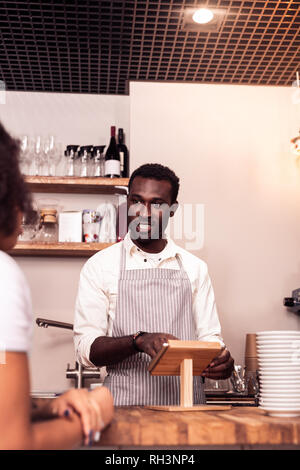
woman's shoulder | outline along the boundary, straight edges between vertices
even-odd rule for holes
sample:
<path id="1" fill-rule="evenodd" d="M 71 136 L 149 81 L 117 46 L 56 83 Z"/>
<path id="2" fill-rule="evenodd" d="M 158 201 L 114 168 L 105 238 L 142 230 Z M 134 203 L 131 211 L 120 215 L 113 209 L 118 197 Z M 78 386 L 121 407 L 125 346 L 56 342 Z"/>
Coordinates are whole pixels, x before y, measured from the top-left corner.
<path id="1" fill-rule="evenodd" d="M 29 289 L 28 283 L 25 276 L 23 272 L 16 261 L 12 257 L 6 253 L 0 250 L 0 281 L 1 279 L 0 288 L 3 294 L 8 288 L 10 292 L 14 285 L 14 292 L 19 294 L 23 293 L 27 298 Z"/>
<path id="2" fill-rule="evenodd" d="M 0 268 L 1 278 L 4 279 L 4 276 L 9 277 L 14 276 L 19 277 L 23 277 L 23 274 L 20 268 L 17 263 L 11 256 L 4 252 L 0 250 Z"/>

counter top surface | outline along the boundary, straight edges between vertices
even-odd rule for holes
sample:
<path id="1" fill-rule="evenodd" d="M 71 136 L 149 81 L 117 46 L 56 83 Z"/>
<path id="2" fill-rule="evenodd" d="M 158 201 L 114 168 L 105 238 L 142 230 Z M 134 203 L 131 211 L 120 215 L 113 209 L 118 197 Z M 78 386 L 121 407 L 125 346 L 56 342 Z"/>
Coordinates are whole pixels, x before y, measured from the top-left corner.
<path id="1" fill-rule="evenodd" d="M 130 446 L 144 448 L 153 446 L 157 447 L 162 446 L 218 446 L 251 445 L 300 445 L 300 417 L 292 418 L 280 418 L 267 416 L 261 409 L 254 407 L 233 407 L 228 411 L 169 412 L 152 410 L 142 407 L 116 407 L 113 420 L 109 427 L 102 433 L 100 442 L 96 445 L 103 447 L 115 446 L 122 447 Z"/>

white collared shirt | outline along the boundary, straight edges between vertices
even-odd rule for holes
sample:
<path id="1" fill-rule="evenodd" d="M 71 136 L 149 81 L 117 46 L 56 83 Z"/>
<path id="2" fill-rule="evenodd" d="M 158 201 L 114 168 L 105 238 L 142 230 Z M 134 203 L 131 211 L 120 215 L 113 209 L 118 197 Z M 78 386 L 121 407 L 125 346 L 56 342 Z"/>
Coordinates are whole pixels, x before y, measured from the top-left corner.
<path id="1" fill-rule="evenodd" d="M 123 241 L 115 244 L 97 253 L 86 262 L 81 271 L 75 309 L 74 330 L 74 341 L 77 361 L 87 367 L 95 366 L 89 360 L 91 345 L 98 336 L 112 336 L 112 331 L 115 315 L 118 290 L 118 282 L 120 271 L 120 258 L 122 245 L 124 244 L 126 256 L 126 269 L 149 269 L 153 268 L 170 269 L 180 269 L 175 256 L 178 254 L 191 283 L 192 290 L 193 314 L 195 321 L 197 339 L 203 341 L 216 341 L 224 345 L 221 335 L 221 330 L 215 302 L 214 294 L 207 268 L 206 263 L 177 245 L 168 237 L 166 247 L 159 253 L 146 253 L 139 249 L 132 241 L 128 232 Z"/>

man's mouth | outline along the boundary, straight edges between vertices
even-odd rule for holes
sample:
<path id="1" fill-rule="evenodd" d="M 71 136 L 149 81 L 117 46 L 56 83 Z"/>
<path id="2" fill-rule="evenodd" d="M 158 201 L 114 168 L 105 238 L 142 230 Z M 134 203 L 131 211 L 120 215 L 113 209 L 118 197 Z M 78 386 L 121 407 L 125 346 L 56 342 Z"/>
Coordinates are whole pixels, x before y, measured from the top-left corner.
<path id="1" fill-rule="evenodd" d="M 151 224 L 139 223 L 137 227 L 137 231 L 139 231 L 141 233 L 147 233 L 151 232 Z"/>

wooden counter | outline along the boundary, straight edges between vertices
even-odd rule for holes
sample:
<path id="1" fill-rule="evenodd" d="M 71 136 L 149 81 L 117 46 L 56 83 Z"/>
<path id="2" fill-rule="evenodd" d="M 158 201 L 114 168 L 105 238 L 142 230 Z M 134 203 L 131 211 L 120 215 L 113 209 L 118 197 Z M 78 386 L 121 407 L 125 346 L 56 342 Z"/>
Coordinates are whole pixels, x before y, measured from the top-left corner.
<path id="1" fill-rule="evenodd" d="M 127 448 L 146 449 L 150 447 L 159 448 L 201 448 L 211 446 L 249 448 L 263 446 L 279 447 L 284 446 L 300 446 L 300 417 L 294 418 L 280 418 L 270 417 L 257 407 L 233 407 L 229 411 L 193 412 L 159 412 L 140 407 L 116 407 L 114 419 L 111 424 L 102 434 L 100 443 L 94 445 L 100 448 L 111 448 L 122 449 Z"/>

